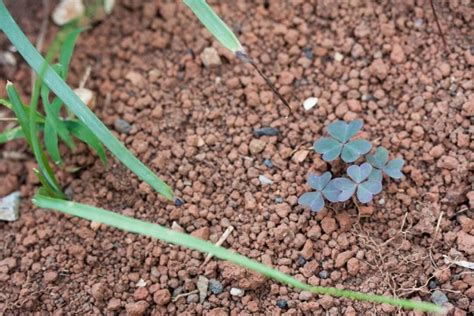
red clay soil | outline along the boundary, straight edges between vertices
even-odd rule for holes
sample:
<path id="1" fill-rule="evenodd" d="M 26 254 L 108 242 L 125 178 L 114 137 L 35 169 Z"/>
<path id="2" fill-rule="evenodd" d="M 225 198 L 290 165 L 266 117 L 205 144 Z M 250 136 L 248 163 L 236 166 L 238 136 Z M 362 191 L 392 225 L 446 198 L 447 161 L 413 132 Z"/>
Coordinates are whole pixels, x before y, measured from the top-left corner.
<path id="1" fill-rule="evenodd" d="M 69 83 L 76 87 L 88 64 L 92 74 L 86 86 L 98 94 L 94 112 L 112 128 L 119 117 L 133 126 L 129 134 L 114 132 L 125 144 L 170 185 L 186 203 L 179 208 L 165 201 L 112 158 L 107 168 L 84 146 L 64 156 L 68 167 L 81 167 L 76 173 L 59 172 L 60 181 L 74 201 L 92 204 L 176 229 L 216 242 L 228 226 L 236 227 L 223 246 L 282 270 L 305 282 L 414 299 L 443 302 L 456 316 L 474 313 L 474 276 L 472 271 L 444 260 L 449 259 L 474 261 L 473 180 L 474 51 L 473 44 L 473 6 L 471 1 L 435 1 L 451 52 L 444 50 L 428 1 L 341 1 L 336 4 L 332 1 L 210 1 L 235 30 L 253 58 L 263 67 L 294 109 L 291 115 L 249 65 L 244 65 L 217 44 L 187 8 L 178 1 L 148 1 L 120 0 L 111 17 L 81 35 L 73 61 Z M 0 197 L 17 189 L 22 192 L 21 218 L 14 223 L 0 222 L 0 314 L 11 315 L 40 314 L 219 315 L 385 314 L 401 312 L 394 307 L 312 295 L 251 274 L 214 258 L 202 271 L 203 254 L 45 210 L 35 209 L 29 200 L 39 185 L 32 171 L 34 160 L 23 140 L 0 146 Z M 352 202 L 333 206 L 316 215 L 296 204 L 298 196 L 307 190 L 306 177 L 309 171 L 325 171 L 331 167 L 312 151 L 304 152 L 324 131 L 324 126 L 334 119 L 364 119 L 363 136 L 406 160 L 405 177 L 401 182 L 388 182 L 372 204 L 358 210 Z M 34 1 L 36 9 L 21 7 L 26 1 L 6 1 L 30 38 L 35 41 L 41 20 L 41 1 Z M 29 93 L 30 71 L 17 54 L 18 66 L 0 65 L 0 95 L 7 79 L 15 83 L 26 97 Z M 209 293 L 201 304 L 195 294 L 172 301 L 172 297 L 195 290 L 199 274 L 223 284 L 222 294 Z M 205 68 L 201 55 L 206 47 L 216 48 L 221 64 Z M 254 137 L 253 130 L 267 125 L 279 129 L 279 136 Z M 308 97 L 320 98 L 317 107 L 305 112 L 301 103 Z M 274 184 L 261 186 L 258 175 L 266 175 Z M 243 296 L 230 296 L 232 286 L 245 290 Z M 0 48 L 7 51 L 9 44 L 2 36 Z"/>

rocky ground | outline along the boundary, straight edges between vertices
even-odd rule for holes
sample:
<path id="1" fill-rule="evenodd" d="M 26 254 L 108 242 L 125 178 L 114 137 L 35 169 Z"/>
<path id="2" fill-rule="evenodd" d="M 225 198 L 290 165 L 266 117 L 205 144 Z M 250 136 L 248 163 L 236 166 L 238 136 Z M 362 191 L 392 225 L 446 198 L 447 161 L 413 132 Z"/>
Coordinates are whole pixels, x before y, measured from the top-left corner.
<path id="1" fill-rule="evenodd" d="M 88 65 L 92 71 L 86 86 L 98 95 L 94 111 L 136 155 L 172 186 L 185 203 L 180 208 L 166 202 L 112 158 L 105 168 L 96 155 L 81 145 L 76 152 L 64 155 L 67 167 L 81 167 L 75 174 L 59 170 L 59 180 L 74 201 L 92 204 L 189 233 L 215 243 L 229 225 L 235 228 L 223 246 L 272 266 L 310 284 L 342 287 L 354 290 L 436 302 L 447 306 L 456 316 L 474 313 L 474 276 L 471 270 L 458 266 L 452 260 L 474 261 L 473 181 L 474 49 L 473 5 L 468 1 L 435 1 L 449 47 L 444 48 L 428 1 L 301 1 L 209 1 L 237 33 L 252 57 L 261 65 L 283 95 L 290 100 L 292 114 L 285 108 L 250 66 L 241 63 L 216 43 L 184 5 L 176 1 L 144 1 L 120 0 L 112 16 L 81 35 L 72 64 L 70 85 L 77 86 Z M 0 314 L 21 315 L 37 312 L 49 314 L 177 314 L 232 315 L 373 314 L 406 313 L 388 306 L 313 295 L 295 290 L 215 259 L 202 268 L 203 254 L 45 210 L 34 209 L 29 200 L 39 185 L 32 171 L 35 162 L 24 141 L 16 141 L 0 147 L 0 197 L 19 189 L 22 196 L 20 220 L 10 223 L 0 222 Z M 297 198 L 309 188 L 305 184 L 308 171 L 326 172 L 330 166 L 309 148 L 324 132 L 324 126 L 336 119 L 362 118 L 365 122 L 362 135 L 406 160 L 403 181 L 386 183 L 384 192 L 376 197 L 375 202 L 358 210 L 352 202 L 334 205 L 316 215 L 297 205 Z M 0 96 L 4 96 L 6 79 L 15 83 L 27 99 L 31 72 L 15 52 L 16 66 L 5 62 L 0 65 Z M 25 1 L 6 1 L 25 32 L 35 41 L 42 16 L 40 1 L 25 9 Z M 173 300 L 177 295 L 195 290 L 199 276 L 210 278 L 210 288 L 203 303 L 196 293 Z M 255 135 L 255 129 L 271 126 L 279 131 L 275 136 Z M 316 106 L 305 111 L 303 101 L 311 97 L 319 98 Z M 10 43 L 1 35 L 0 51 L 7 51 Z M 273 182 L 263 186 L 261 174 Z"/>

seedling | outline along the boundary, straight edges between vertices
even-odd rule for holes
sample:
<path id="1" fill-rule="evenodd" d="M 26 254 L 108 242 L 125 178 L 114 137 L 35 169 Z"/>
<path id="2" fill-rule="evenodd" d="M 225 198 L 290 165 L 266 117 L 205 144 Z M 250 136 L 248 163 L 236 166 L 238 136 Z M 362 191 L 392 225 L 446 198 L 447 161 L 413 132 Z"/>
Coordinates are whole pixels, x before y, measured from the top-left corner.
<path id="1" fill-rule="evenodd" d="M 313 174 L 309 174 L 308 179 L 308 184 L 317 191 L 304 193 L 298 200 L 298 204 L 309 207 L 314 212 L 318 212 L 324 208 L 324 198 L 331 202 L 345 202 L 355 195 L 360 203 L 368 203 L 372 201 L 374 196 L 382 191 L 382 187 L 383 173 L 394 179 L 400 179 L 404 176 L 401 170 L 404 164 L 404 159 L 398 158 L 389 161 L 388 157 L 389 155 L 388 151 L 382 147 L 378 147 L 374 154 L 365 156 L 367 161 L 359 165 L 350 165 L 347 169 L 347 173 L 348 177 L 339 177 L 331 180 L 332 174 L 328 171 L 319 176 Z M 331 137 L 325 137 L 315 142 L 314 146 L 314 150 L 323 155 L 322 158 L 326 161 L 332 161 L 336 159 L 340 156 L 344 162 L 354 162 L 365 155 L 371 150 L 372 146 L 367 140 L 361 139 L 351 140 L 359 131 L 363 125 L 362 120 L 355 120 L 348 123 L 339 120 L 330 124 L 327 129 Z"/>
<path id="2" fill-rule="evenodd" d="M 314 147 L 315 151 L 323 155 L 323 159 L 326 161 L 332 161 L 336 159 L 341 155 L 342 160 L 346 162 L 355 162 L 360 156 L 369 152 L 372 146 L 367 140 L 359 139 L 350 141 L 350 139 L 356 135 L 363 126 L 363 120 L 354 120 L 348 124 L 339 120 L 332 123 L 328 127 L 328 133 L 333 137 L 325 137 L 315 142 Z"/>

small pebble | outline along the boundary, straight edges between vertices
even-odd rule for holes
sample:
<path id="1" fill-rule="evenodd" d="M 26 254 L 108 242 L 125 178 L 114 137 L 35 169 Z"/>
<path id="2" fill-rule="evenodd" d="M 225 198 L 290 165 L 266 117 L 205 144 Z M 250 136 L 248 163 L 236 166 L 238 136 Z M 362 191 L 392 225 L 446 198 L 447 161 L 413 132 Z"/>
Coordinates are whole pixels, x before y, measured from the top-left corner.
<path id="1" fill-rule="evenodd" d="M 192 294 L 187 296 L 187 302 L 188 304 L 195 303 L 199 302 L 199 298 L 198 294 Z"/>
<path id="2" fill-rule="evenodd" d="M 336 51 L 334 58 L 335 61 L 340 62 L 342 61 L 344 57 L 341 53 L 337 52 Z"/>
<path id="3" fill-rule="evenodd" d="M 223 286 L 218 280 L 214 279 L 211 279 L 210 278 L 208 287 L 211 292 L 212 293 L 217 295 L 223 292 Z"/>
<path id="4" fill-rule="evenodd" d="M 307 47 L 303 48 L 303 53 L 307 59 L 308 58 L 309 60 L 313 60 L 314 58 L 314 53 L 311 47 Z"/>
<path id="5" fill-rule="evenodd" d="M 119 118 L 115 120 L 114 125 L 115 129 L 119 132 L 122 133 L 127 134 L 131 131 L 132 127 L 128 122 L 122 119 Z"/>
<path id="6" fill-rule="evenodd" d="M 276 198 L 275 196 L 275 203 L 279 203 L 278 204 L 283 202 L 283 198 L 281 196 L 277 196 Z"/>
<path id="7" fill-rule="evenodd" d="M 265 159 L 263 163 L 264 163 L 265 166 L 270 169 L 273 168 L 273 164 L 271 160 L 272 159 Z"/>
<path id="8" fill-rule="evenodd" d="M 286 309 L 288 308 L 288 304 L 287 300 L 283 299 L 278 299 L 276 303 L 277 306 L 281 309 Z"/>
<path id="9" fill-rule="evenodd" d="M 301 255 L 299 255 L 296 261 L 297 266 L 301 267 L 305 265 L 306 263 L 306 259 Z"/>
<path id="10" fill-rule="evenodd" d="M 323 271 L 320 271 L 319 276 L 321 279 L 327 279 L 329 276 L 329 272 L 325 270 L 321 270 Z"/>
<path id="11" fill-rule="evenodd" d="M 436 290 L 432 293 L 431 298 L 432 302 L 436 304 L 437 305 L 441 306 L 448 302 L 448 298 L 447 297 L 443 292 L 439 290 Z"/>
<path id="12" fill-rule="evenodd" d="M 185 202 L 183 200 L 179 198 L 175 198 L 174 202 L 177 207 L 184 205 Z"/>
<path id="13" fill-rule="evenodd" d="M 438 286 L 437 280 L 434 278 L 430 280 L 428 284 L 428 288 L 432 290 L 433 289 L 437 288 Z"/>
<path id="14" fill-rule="evenodd" d="M 82 0 L 62 0 L 55 8 L 52 13 L 52 19 L 57 25 L 61 26 L 66 24 L 78 18 L 83 15 L 85 11 L 85 7 Z"/>
<path id="15" fill-rule="evenodd" d="M 232 296 L 236 296 L 240 297 L 244 295 L 244 290 L 237 288 L 231 288 L 230 293 Z"/>
<path id="16" fill-rule="evenodd" d="M 306 111 L 310 110 L 311 109 L 315 106 L 316 106 L 319 100 L 318 98 L 314 97 L 310 97 L 303 102 L 303 106 Z"/>
<path id="17" fill-rule="evenodd" d="M 279 134 L 279 130 L 277 128 L 269 127 L 264 127 L 257 129 L 253 132 L 256 137 L 267 136 L 276 136 Z"/>
<path id="18" fill-rule="evenodd" d="M 419 19 L 415 19 L 414 24 L 414 25 L 416 28 L 420 28 L 422 27 L 424 23 L 423 19 L 417 18 Z"/>
<path id="19" fill-rule="evenodd" d="M 378 201 L 379 205 L 384 205 L 385 204 L 385 200 L 383 198 Z"/>
<path id="20" fill-rule="evenodd" d="M 20 197 L 20 191 L 16 191 L 0 199 L 0 220 L 7 221 L 14 221 L 18 219 L 19 215 Z"/>
<path id="21" fill-rule="evenodd" d="M 175 297 L 183 293 L 184 292 L 184 288 L 181 286 L 177 287 L 177 288 L 173 290 L 173 292 L 172 296 Z"/>
<path id="22" fill-rule="evenodd" d="M 273 181 L 270 179 L 263 175 L 259 175 L 259 180 L 262 186 L 269 185 L 273 184 Z"/>

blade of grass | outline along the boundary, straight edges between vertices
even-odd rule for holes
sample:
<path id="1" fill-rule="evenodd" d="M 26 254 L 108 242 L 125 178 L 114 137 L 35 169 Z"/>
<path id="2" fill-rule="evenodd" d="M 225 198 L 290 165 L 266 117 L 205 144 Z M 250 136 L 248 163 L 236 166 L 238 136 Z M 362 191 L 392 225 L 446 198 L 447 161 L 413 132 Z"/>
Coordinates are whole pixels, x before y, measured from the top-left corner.
<path id="1" fill-rule="evenodd" d="M 244 51 L 238 39 L 235 35 L 230 29 L 214 11 L 207 3 L 205 0 L 184 0 L 184 2 L 193 12 L 212 35 L 226 48 L 235 53 L 238 51 Z"/>
<path id="2" fill-rule="evenodd" d="M 92 221 L 103 223 L 126 231 L 159 239 L 166 242 L 182 246 L 199 251 L 203 253 L 210 253 L 221 259 L 229 261 L 262 274 L 279 282 L 307 291 L 318 294 L 324 294 L 358 300 L 389 304 L 400 307 L 425 311 L 430 312 L 441 312 L 442 308 L 434 304 L 410 300 L 392 298 L 387 296 L 375 295 L 352 291 L 328 287 L 316 286 L 311 286 L 300 281 L 288 275 L 249 258 L 208 242 L 184 233 L 179 232 L 168 229 L 156 224 L 150 223 L 92 206 L 51 198 L 37 194 L 33 199 L 33 203 L 39 207 L 57 210 L 65 213 Z"/>
<path id="3" fill-rule="evenodd" d="M 105 151 L 102 145 L 95 135 L 80 121 L 64 121 L 70 131 L 79 139 L 87 144 L 96 151 L 100 158 L 103 164 L 106 165 L 107 163 L 107 159 Z"/>
<path id="4" fill-rule="evenodd" d="M 48 185 L 47 187 L 55 194 L 53 196 L 64 198 L 65 196 L 62 191 L 57 181 L 53 171 L 41 147 L 39 140 L 38 132 L 38 128 L 34 113 L 36 112 L 37 107 L 42 83 L 41 78 L 42 71 L 38 73 L 39 78 L 36 78 L 34 87 L 30 103 L 29 123 L 29 127 L 31 146 L 33 150 L 34 155 L 39 167 L 41 174 Z M 42 68 L 45 69 L 46 65 L 46 61 Z"/>
<path id="5" fill-rule="evenodd" d="M 46 113 L 46 123 L 51 126 L 55 133 L 57 133 L 61 138 L 67 145 L 70 149 L 76 149 L 72 138 L 64 122 L 59 119 L 59 113 L 61 105 L 60 99 L 59 101 L 52 104 L 49 101 L 49 90 L 45 85 L 41 89 L 41 98 L 43 103 L 43 107 Z"/>
<path id="6" fill-rule="evenodd" d="M 51 67 L 48 65 L 44 73 L 43 80 L 50 88 L 66 105 L 96 136 L 111 152 L 114 155 L 141 179 L 145 181 L 157 191 L 169 200 L 173 200 L 173 193 L 170 187 L 165 183 L 140 161 L 118 140 L 113 135 L 107 128 L 81 100 Z M 45 62 L 43 58 L 33 46 L 18 26 L 6 8 L 3 0 L 0 0 L 0 27 L 12 43 L 27 62 L 37 73 L 40 73 Z"/>
<path id="7" fill-rule="evenodd" d="M 16 139 L 24 138 L 24 134 L 20 126 L 10 129 L 6 130 L 0 133 L 0 144 L 3 144 Z"/>
<path id="8" fill-rule="evenodd" d="M 10 101 L 0 98 L 0 105 L 2 105 L 11 110 L 12 110 L 12 106 Z M 42 123 L 44 122 L 44 118 L 43 115 L 38 112 L 36 112 L 36 120 L 38 123 Z M 26 114 L 28 115 L 29 111 L 29 108 L 23 104 L 22 105 L 22 106 Z"/>
<path id="9" fill-rule="evenodd" d="M 54 128 L 51 123 L 51 122 L 52 121 L 47 119 L 44 126 L 44 144 L 47 151 L 53 160 L 56 164 L 61 165 L 62 163 L 61 155 L 60 154 L 58 144 L 59 146 L 58 140 L 58 136 Z"/>
<path id="10" fill-rule="evenodd" d="M 11 82 L 7 82 L 6 88 L 7 94 L 10 100 L 10 104 L 11 108 L 10 109 L 14 112 L 23 131 L 26 137 L 27 142 L 31 145 L 31 140 L 29 126 L 28 121 L 29 119 L 22 102 L 14 86 Z"/>
<path id="11" fill-rule="evenodd" d="M 63 66 L 65 71 L 64 72 L 62 76 L 63 79 L 66 80 L 68 73 L 70 61 L 71 60 L 74 49 L 75 44 L 79 36 L 82 31 L 82 29 L 76 29 L 74 30 L 73 30 L 66 36 L 64 41 L 61 47 L 59 55 L 59 63 Z"/>

